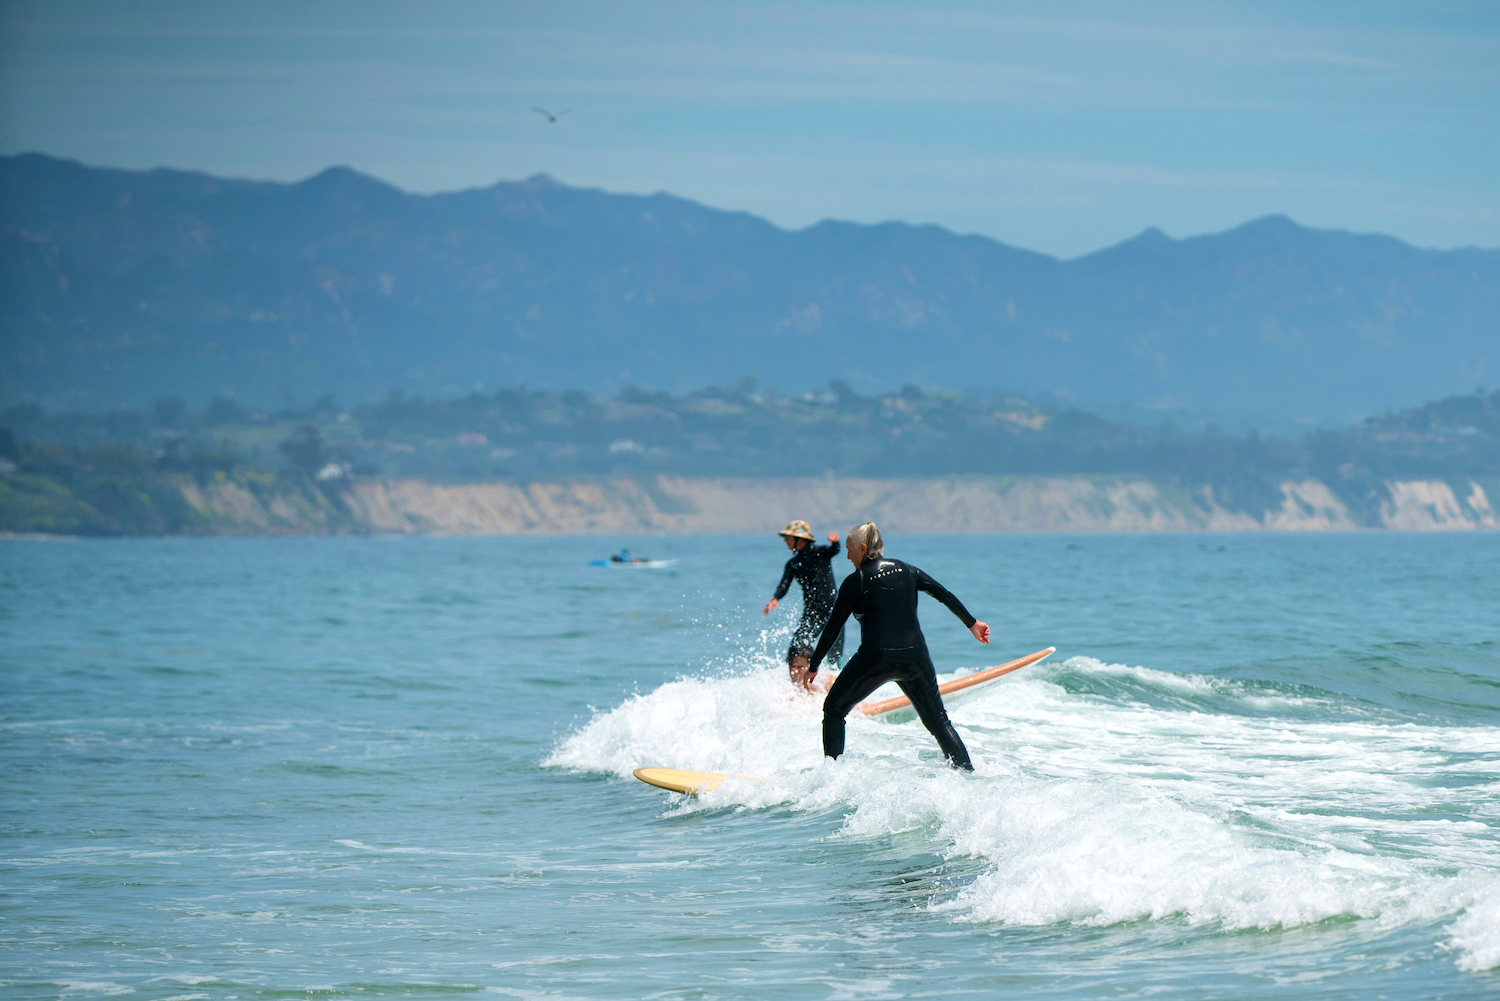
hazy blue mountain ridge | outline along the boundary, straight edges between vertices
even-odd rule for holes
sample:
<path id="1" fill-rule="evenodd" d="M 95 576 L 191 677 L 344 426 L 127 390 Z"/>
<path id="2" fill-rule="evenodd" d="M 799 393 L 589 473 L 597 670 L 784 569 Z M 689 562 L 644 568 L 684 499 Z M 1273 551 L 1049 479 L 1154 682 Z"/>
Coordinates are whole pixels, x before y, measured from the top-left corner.
<path id="1" fill-rule="evenodd" d="M 1482 381 L 1500 346 L 1500 252 L 1475 250 L 1443 252 L 1417 249 L 1390 237 L 1307 229 L 1282 216 L 1270 216 L 1223 233 L 1174 241 L 1155 231 L 1071 263 L 1099 294 L 1080 301 L 1077 315 L 1085 329 L 1100 331 L 1112 325 L 1129 331 L 1133 349 L 1160 365 L 1167 384 L 1185 385 L 1219 362 L 1235 360 L 1216 374 L 1223 393 L 1238 401 L 1279 391 L 1267 378 L 1284 380 L 1299 393 L 1331 400 L 1365 398 L 1407 402 L 1415 385 L 1452 378 L 1455 388 L 1470 389 Z M 1255 365 L 1257 354 L 1274 365 Z"/>
<path id="2" fill-rule="evenodd" d="M 0 160 L 0 402 L 32 398 L 54 407 L 99 409 L 179 394 L 198 404 L 227 389 L 249 404 L 270 405 L 331 390 L 350 401 L 379 397 L 394 388 L 437 396 L 522 384 L 608 392 L 630 383 L 680 390 L 752 374 L 768 385 L 799 393 L 840 377 L 867 391 L 912 381 L 931 389 L 1002 387 L 1079 401 L 1210 408 L 1228 414 L 1333 420 L 1473 390 L 1500 356 L 1500 250 L 1427 251 L 1386 237 L 1311 230 L 1273 216 L 1218 234 L 1175 241 L 1155 231 L 1070 262 L 930 226 L 825 222 L 794 233 L 745 213 L 716 210 L 664 194 L 636 197 L 567 187 L 545 177 L 434 196 L 413 195 L 338 167 L 294 185 L 238 181 L 185 172 L 103 170 L 32 154 Z"/>

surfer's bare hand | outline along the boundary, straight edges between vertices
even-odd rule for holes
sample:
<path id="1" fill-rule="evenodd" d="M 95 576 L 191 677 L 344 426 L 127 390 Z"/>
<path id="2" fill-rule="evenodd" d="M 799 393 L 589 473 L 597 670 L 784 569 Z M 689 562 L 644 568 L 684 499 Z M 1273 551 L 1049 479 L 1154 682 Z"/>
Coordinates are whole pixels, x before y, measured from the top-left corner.
<path id="1" fill-rule="evenodd" d="M 778 599 L 772 598 L 763 609 L 763 615 L 767 615 L 774 609 L 778 608 Z"/>
<path id="2" fill-rule="evenodd" d="M 828 541 L 831 543 L 835 543 L 839 541 L 839 535 L 835 532 L 831 532 L 828 536 Z"/>
<path id="3" fill-rule="evenodd" d="M 798 666 L 792 666 L 789 670 L 792 682 L 806 691 L 812 692 L 817 675 L 806 667 Z"/>
<path id="4" fill-rule="evenodd" d="M 990 628 L 986 623 L 977 620 L 970 630 L 977 640 L 983 644 L 989 644 Z"/>

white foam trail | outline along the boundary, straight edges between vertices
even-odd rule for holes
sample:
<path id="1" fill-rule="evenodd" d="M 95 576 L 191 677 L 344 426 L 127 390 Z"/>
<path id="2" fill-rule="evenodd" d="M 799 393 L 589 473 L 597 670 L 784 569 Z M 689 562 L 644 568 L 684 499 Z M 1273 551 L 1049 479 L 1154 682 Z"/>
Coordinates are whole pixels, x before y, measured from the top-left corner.
<path id="1" fill-rule="evenodd" d="M 1491 884 L 1483 901 L 1468 907 L 1459 919 L 1448 927 L 1450 947 L 1458 950 L 1462 953 L 1457 961 L 1458 968 L 1470 972 L 1476 972 L 1500 967 L 1500 885 Z"/>
<path id="2" fill-rule="evenodd" d="M 952 714 L 979 770 L 973 777 L 949 772 L 920 722 L 892 724 L 851 717 L 846 757 L 835 763 L 821 760 L 818 700 L 793 693 L 779 667 L 733 677 L 680 679 L 601 714 L 563 741 L 546 764 L 626 776 L 641 764 L 763 776 L 764 783 L 729 782 L 710 794 L 677 802 L 676 810 L 785 805 L 801 810 L 843 809 L 845 835 L 882 835 L 911 830 L 931 831 L 951 854 L 983 858 L 987 869 L 953 899 L 933 905 L 956 920 L 1031 925 L 1173 919 L 1228 929 L 1295 927 L 1335 918 L 1359 918 L 1377 929 L 1453 919 L 1446 929 L 1461 970 L 1500 967 L 1500 846 L 1492 836 L 1499 798 L 1500 727 L 1421 726 L 1368 715 L 1312 721 L 1263 715 L 1276 698 L 1235 683 L 1072 658 L 1063 665 L 1016 675 L 955 706 Z M 1065 674 L 1129 679 L 1166 697 L 1165 706 L 1069 692 L 1051 679 Z M 1201 708 L 1205 698 L 1241 698 L 1256 714 L 1237 715 Z"/>
<path id="3" fill-rule="evenodd" d="M 80 993 L 90 993 L 109 996 L 134 993 L 134 989 L 127 986 L 110 981 L 64 981 L 55 983 L 60 989 L 60 996 L 65 997 Z"/>

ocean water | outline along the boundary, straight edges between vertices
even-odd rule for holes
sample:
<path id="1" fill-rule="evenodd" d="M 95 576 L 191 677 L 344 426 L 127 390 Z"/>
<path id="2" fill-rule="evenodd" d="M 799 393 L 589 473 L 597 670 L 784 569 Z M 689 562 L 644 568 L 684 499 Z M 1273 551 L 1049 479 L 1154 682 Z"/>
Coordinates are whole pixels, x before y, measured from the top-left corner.
<path id="1" fill-rule="evenodd" d="M 504 996 L 522 998 L 1496 998 L 1500 981 L 1500 535 L 893 536 L 887 550 L 932 572 L 994 628 L 995 643 L 981 648 L 942 607 L 924 600 L 922 617 L 939 671 L 952 677 L 1054 644 L 1058 653 L 952 706 L 978 773 L 949 772 L 919 722 L 852 720 L 845 759 L 821 759 L 817 701 L 792 693 L 780 661 L 796 608 L 760 616 L 786 554 L 775 537 L 0 541 L 0 995 L 7 997 L 328 998 Z M 629 776 L 641 764 L 761 775 L 692 800 L 645 786 Z M 619 544 L 682 563 L 658 572 L 586 567 Z"/>

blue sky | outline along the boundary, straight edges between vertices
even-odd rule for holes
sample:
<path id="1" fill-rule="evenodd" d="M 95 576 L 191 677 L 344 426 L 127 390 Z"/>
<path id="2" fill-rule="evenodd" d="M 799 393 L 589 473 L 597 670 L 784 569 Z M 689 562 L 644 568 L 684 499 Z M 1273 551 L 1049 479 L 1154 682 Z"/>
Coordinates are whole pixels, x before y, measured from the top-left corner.
<path id="1" fill-rule="evenodd" d="M 98 165 L 193 168 L 236 177 L 295 180 L 343 163 L 413 191 L 453 190 L 547 171 L 566 183 L 639 193 L 662 190 L 799 228 L 823 218 L 928 222 L 1067 257 L 1105 247 L 1153 225 L 1177 237 L 1223 229 L 1268 213 L 1285 213 L 1308 225 L 1392 234 L 1425 247 L 1500 244 L 1500 3 L 875 3 L 351 3 L 323 0 L 74 3 L 0 0 L 0 152 L 41 151 Z M 574 109 L 554 125 L 529 110 L 531 105 Z"/>

